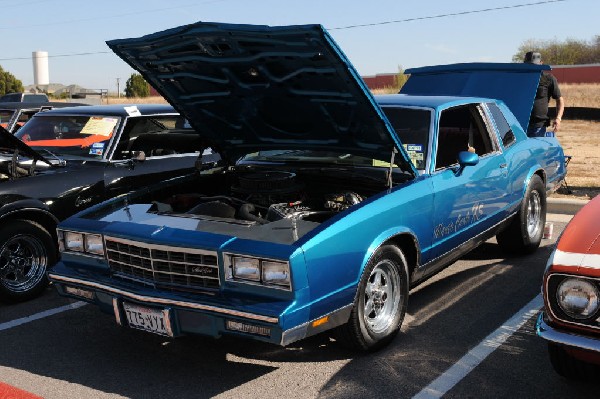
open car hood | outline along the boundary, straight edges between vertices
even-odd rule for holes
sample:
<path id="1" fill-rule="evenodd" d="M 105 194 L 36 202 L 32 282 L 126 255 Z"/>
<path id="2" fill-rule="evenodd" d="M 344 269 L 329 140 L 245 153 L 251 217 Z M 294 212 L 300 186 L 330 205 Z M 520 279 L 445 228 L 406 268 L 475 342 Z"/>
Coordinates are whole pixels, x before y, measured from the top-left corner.
<path id="1" fill-rule="evenodd" d="M 40 160 L 50 165 L 52 164 L 44 157 L 38 152 L 33 149 L 19 139 L 2 127 L 0 125 L 0 152 L 5 153 L 14 153 L 15 150 L 17 150 L 19 154 L 35 160 Z"/>
<path id="2" fill-rule="evenodd" d="M 509 108 L 526 131 L 539 81 L 542 71 L 552 69 L 547 65 L 542 65 L 519 63 L 464 63 L 407 69 L 405 73 L 411 76 L 399 92 L 404 94 L 421 95 L 475 96 L 502 100 Z"/>
<path id="3" fill-rule="evenodd" d="M 284 26 L 278 27 L 198 22 L 138 38 L 115 40 L 107 42 L 110 48 L 137 71 L 180 112 L 187 118 L 195 129 L 213 144 L 224 158 L 235 161 L 239 156 L 257 151 L 285 149 L 304 149 L 348 153 L 381 159 L 389 159 L 394 148 L 402 155 L 396 157 L 396 162 L 405 170 L 415 172 L 396 134 L 361 78 L 328 33 L 319 25 Z"/>

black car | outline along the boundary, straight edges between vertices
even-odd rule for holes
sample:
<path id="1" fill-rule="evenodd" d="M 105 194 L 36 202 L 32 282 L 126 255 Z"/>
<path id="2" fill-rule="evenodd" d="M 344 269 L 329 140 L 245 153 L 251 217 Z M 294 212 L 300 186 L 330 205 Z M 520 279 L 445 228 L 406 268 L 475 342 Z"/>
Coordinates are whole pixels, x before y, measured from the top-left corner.
<path id="1" fill-rule="evenodd" d="M 0 126 L 12 133 L 14 133 L 38 112 L 58 108 L 78 106 L 86 104 L 59 102 L 37 102 L 33 103 L 29 102 L 2 102 L 0 105 Z"/>
<path id="2" fill-rule="evenodd" d="M 0 97 L 0 102 L 26 102 L 30 103 L 43 102 L 49 102 L 48 96 L 44 93 L 31 93 L 17 92 L 15 93 L 9 93 L 4 95 Z"/>
<path id="3" fill-rule="evenodd" d="M 116 106 L 87 106 L 58 109 L 38 113 L 13 136 L 3 128 L 0 132 L 0 300 L 11 302 L 26 300 L 40 294 L 47 284 L 46 270 L 56 262 L 58 252 L 55 228 L 58 222 L 75 213 L 109 198 L 173 177 L 196 172 L 196 162 L 201 154 L 211 157 L 210 151 L 205 149 L 205 145 L 184 119 L 170 105 L 120 105 Z"/>

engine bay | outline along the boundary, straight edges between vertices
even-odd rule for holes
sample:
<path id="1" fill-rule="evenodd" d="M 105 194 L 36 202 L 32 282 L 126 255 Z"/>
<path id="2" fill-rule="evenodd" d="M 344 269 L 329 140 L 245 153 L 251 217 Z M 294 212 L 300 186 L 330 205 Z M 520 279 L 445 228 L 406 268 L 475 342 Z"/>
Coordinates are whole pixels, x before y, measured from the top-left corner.
<path id="1" fill-rule="evenodd" d="M 173 194 L 159 201 L 154 201 L 149 211 L 164 215 L 176 215 L 194 218 L 238 222 L 263 225 L 284 219 L 299 220 L 321 223 L 336 214 L 362 202 L 369 195 L 364 192 L 360 193 L 347 188 L 352 182 L 331 176 L 321 175 L 317 177 L 310 174 L 300 175 L 293 171 L 254 170 L 222 176 L 230 182 L 227 194 L 210 195 L 197 193 Z M 358 185 L 355 181 L 354 186 Z"/>

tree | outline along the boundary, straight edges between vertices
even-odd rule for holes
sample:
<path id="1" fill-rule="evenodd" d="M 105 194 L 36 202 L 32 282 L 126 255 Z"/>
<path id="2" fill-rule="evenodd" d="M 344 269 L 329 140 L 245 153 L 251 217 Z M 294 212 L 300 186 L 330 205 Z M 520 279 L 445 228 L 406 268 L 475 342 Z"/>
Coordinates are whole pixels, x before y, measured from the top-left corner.
<path id="1" fill-rule="evenodd" d="M 150 93 L 149 85 L 144 79 L 141 74 L 133 73 L 127 81 L 126 83 L 125 92 L 126 97 L 130 98 L 135 97 L 139 97 L 141 98 L 148 97 Z"/>
<path id="2" fill-rule="evenodd" d="M 570 65 L 581 64 L 600 63 L 600 36 L 597 36 L 589 42 L 585 41 L 572 39 L 567 39 L 563 42 L 556 40 L 541 40 L 529 39 L 523 42 L 519 47 L 516 54 L 512 57 L 513 62 L 522 62 L 524 58 L 525 53 L 529 51 L 536 51 L 541 53 L 544 63 L 556 65 Z"/>
<path id="3" fill-rule="evenodd" d="M 16 92 L 23 92 L 24 88 L 22 82 L 13 75 L 7 71 L 4 71 L 0 65 L 0 95 L 3 95 L 7 93 Z"/>
<path id="4" fill-rule="evenodd" d="M 399 92 L 408 79 L 409 76 L 405 74 L 404 70 L 402 66 L 398 66 L 398 72 L 395 78 L 395 87 L 396 93 Z"/>

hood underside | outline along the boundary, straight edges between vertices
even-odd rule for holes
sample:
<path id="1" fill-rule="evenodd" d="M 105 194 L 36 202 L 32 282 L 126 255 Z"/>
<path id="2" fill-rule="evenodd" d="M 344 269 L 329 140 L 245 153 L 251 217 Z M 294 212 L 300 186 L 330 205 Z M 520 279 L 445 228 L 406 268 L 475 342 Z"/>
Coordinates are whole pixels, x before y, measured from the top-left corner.
<path id="1" fill-rule="evenodd" d="M 404 72 L 411 76 L 399 92 L 404 94 L 419 95 L 471 96 L 489 98 L 502 100 L 510 109 L 524 129 L 527 129 L 531 112 L 539 81 L 542 71 L 549 70 L 551 66 L 520 63 L 463 63 L 408 69 Z"/>
<path id="2" fill-rule="evenodd" d="M 341 152 L 387 159 L 394 148 L 403 155 L 398 163 L 406 170 L 414 171 L 393 129 L 358 74 L 327 32 L 319 25 L 286 26 L 278 27 L 199 22 L 138 38 L 107 41 L 110 48 L 136 70 L 176 108 L 188 118 L 193 127 L 214 145 L 223 157 L 233 160 L 242 155 L 256 151 L 286 149 L 304 149 Z"/>

